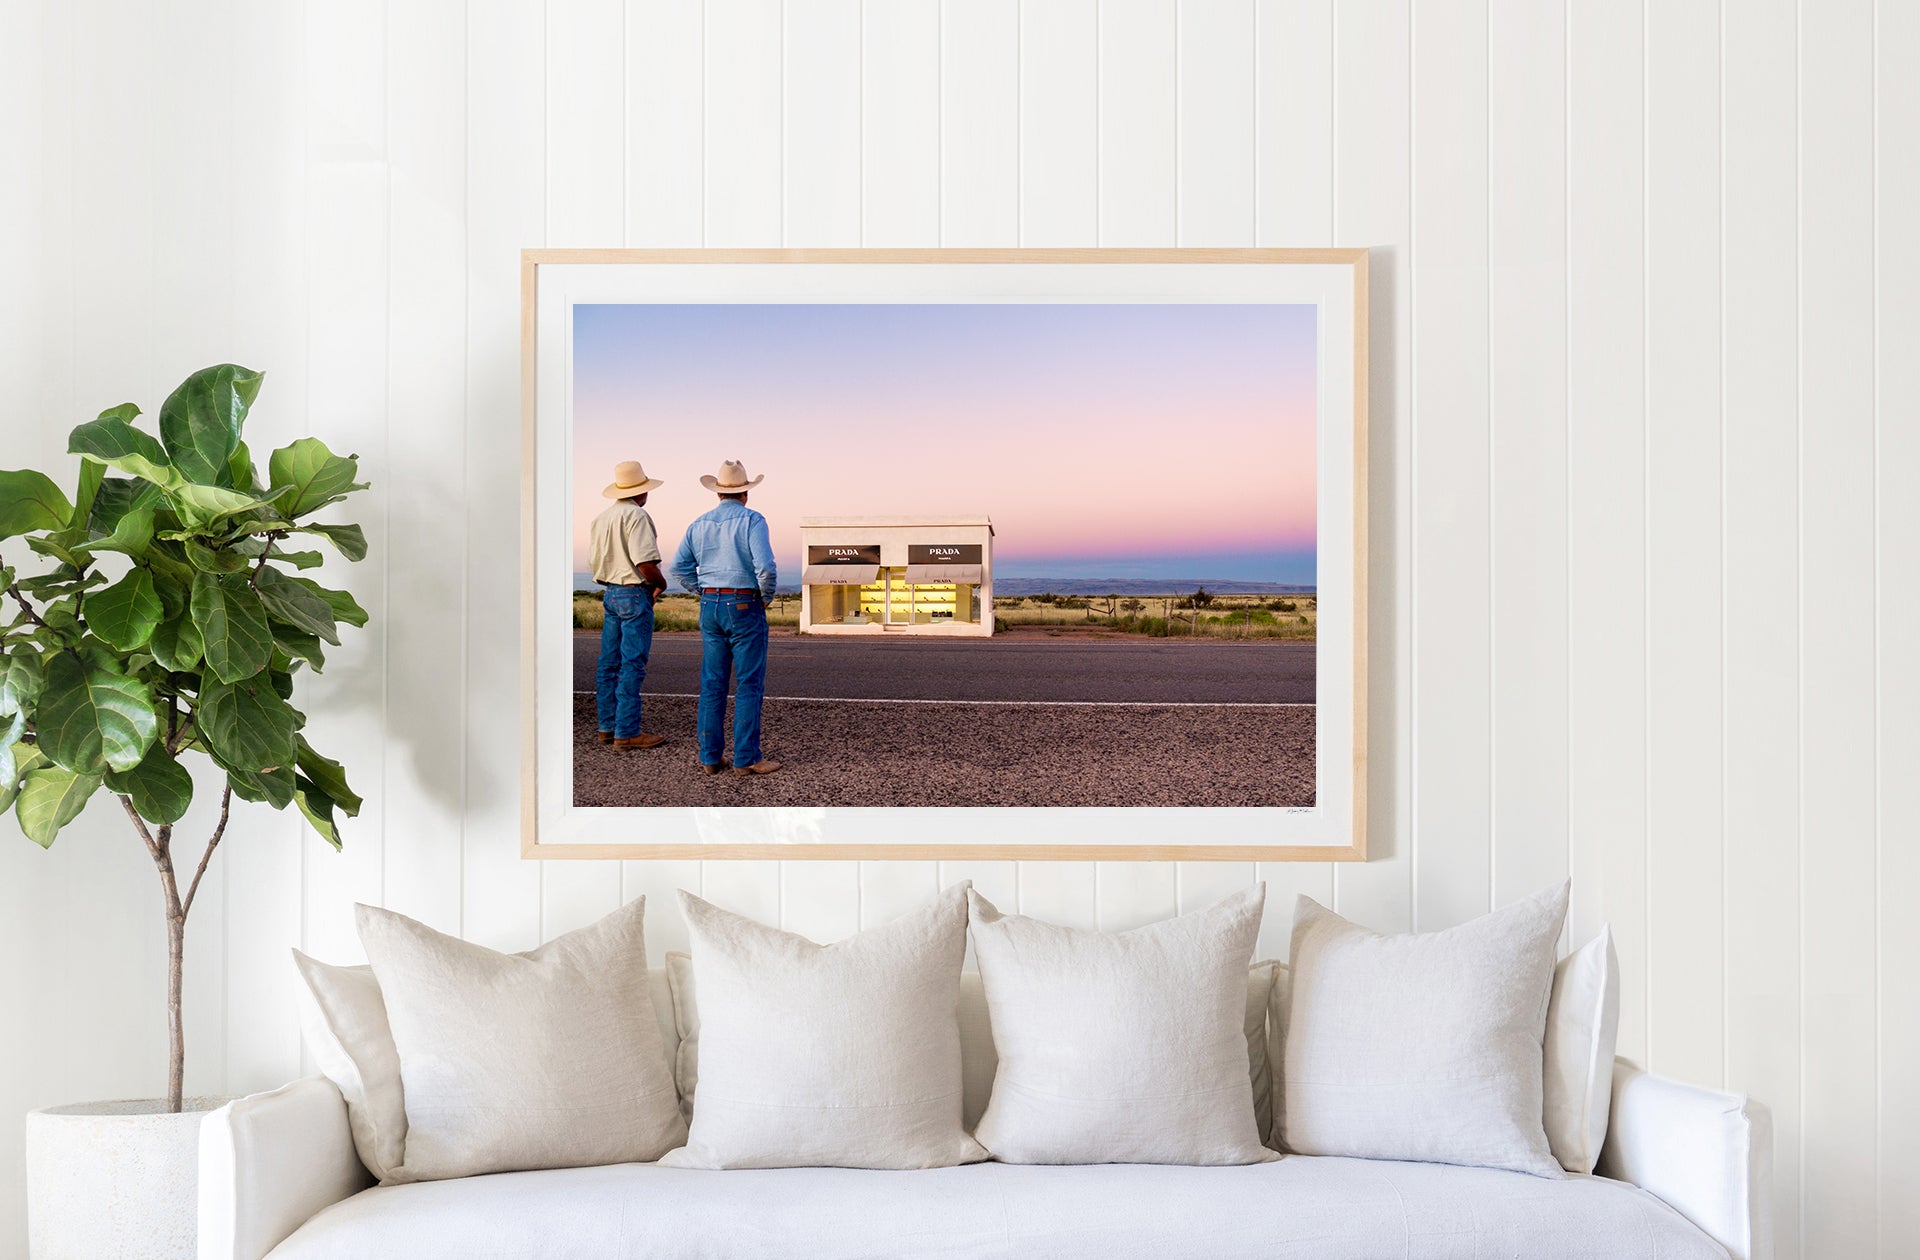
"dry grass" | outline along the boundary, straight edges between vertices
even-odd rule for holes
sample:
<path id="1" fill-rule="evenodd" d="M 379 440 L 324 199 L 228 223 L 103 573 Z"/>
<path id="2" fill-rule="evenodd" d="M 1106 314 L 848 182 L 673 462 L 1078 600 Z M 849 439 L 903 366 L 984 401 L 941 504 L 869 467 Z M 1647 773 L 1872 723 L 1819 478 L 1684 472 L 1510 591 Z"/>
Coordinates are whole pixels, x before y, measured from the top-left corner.
<path id="1" fill-rule="evenodd" d="M 655 632 L 697 631 L 699 627 L 698 598 L 682 594 L 668 594 L 657 600 L 655 608 Z M 604 625 L 604 608 L 600 596 L 575 593 L 573 601 L 573 624 L 575 629 L 599 631 Z M 773 626 L 797 626 L 800 603 L 797 595 L 780 595 L 768 605 L 768 621 Z"/>
<path id="2" fill-rule="evenodd" d="M 993 603 L 997 623 L 1007 626 L 1083 627 L 1116 630 L 1158 637 L 1190 637 L 1313 640 L 1317 633 L 1317 597 L 1304 596 L 1216 596 L 1211 604 L 1197 610 L 1179 607 L 1182 596 L 1125 597 L 1111 605 L 1103 598 L 1047 603 L 1028 598 L 997 598 Z M 1280 603 L 1292 604 L 1290 609 L 1271 606 Z"/>
<path id="3" fill-rule="evenodd" d="M 998 598 L 994 602 L 995 621 L 1000 627 L 1042 626 L 1054 629 L 1099 629 L 1159 637 L 1312 640 L 1317 636 L 1317 599 L 1313 596 L 1219 596 L 1200 610 L 1179 607 L 1182 596 L 1122 598 L 1110 608 L 1105 598 L 1039 602 L 1031 597 Z M 655 632 L 699 630 L 697 598 L 671 593 L 656 601 Z M 604 610 L 599 596 L 576 594 L 573 601 L 573 622 L 575 629 L 597 631 L 604 625 Z M 780 594 L 768 606 L 770 626 L 797 628 L 801 600 L 796 594 Z M 1289 609 L 1272 606 L 1284 602 L 1294 606 Z"/>

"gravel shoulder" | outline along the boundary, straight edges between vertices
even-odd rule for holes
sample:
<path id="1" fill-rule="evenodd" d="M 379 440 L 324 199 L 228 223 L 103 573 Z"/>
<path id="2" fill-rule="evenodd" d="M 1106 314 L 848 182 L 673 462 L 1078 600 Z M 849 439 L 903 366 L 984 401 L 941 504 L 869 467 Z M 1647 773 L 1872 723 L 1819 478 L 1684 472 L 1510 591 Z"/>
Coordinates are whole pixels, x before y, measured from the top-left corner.
<path id="1" fill-rule="evenodd" d="M 596 743 L 593 697 L 575 695 L 575 804 L 583 806 L 726 807 L 1118 806 L 1123 807 L 1235 806 L 1306 807 L 1314 804 L 1315 710 L 1309 706 L 1268 708 L 1139 704 L 1098 706 L 923 703 L 897 704 L 769 698 L 763 710 L 763 752 L 784 765 L 778 774 L 750 779 L 703 774 L 698 762 L 693 698 L 646 695 L 644 729 L 669 736 L 665 747 L 619 753 Z"/>

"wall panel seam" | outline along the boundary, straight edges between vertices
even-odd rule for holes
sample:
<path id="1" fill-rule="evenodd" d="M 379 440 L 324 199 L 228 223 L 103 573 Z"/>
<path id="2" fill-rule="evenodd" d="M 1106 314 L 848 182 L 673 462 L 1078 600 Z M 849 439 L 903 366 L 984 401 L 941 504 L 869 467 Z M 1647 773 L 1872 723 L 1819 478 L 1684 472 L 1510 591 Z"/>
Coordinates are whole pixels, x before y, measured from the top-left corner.
<path id="1" fill-rule="evenodd" d="M 1642 941 L 1643 953 L 1650 943 L 1652 919 L 1652 807 L 1652 568 L 1651 301 L 1651 255 L 1649 236 L 1651 217 L 1650 126 L 1651 43 L 1649 25 L 1650 0 L 1641 0 L 1641 78 L 1640 89 L 1641 231 L 1639 237 L 1641 281 L 1641 382 L 1642 568 L 1640 572 L 1642 625 L 1642 741 L 1642 877 L 1641 882 L 1642 920 L 1647 939 Z M 1651 966 L 1645 968 L 1641 998 L 1649 1069 L 1655 1064 Z"/>
<path id="2" fill-rule="evenodd" d="M 392 452 L 392 340 L 394 335 L 392 245 L 394 233 L 394 197 L 393 94 L 388 79 L 393 59 L 391 11 L 383 6 L 381 12 L 383 162 L 386 188 L 384 253 L 386 257 L 383 348 L 386 376 L 381 433 L 383 455 Z M 381 568 L 380 669 L 379 705 L 383 730 L 390 707 L 392 661 L 390 643 L 392 574 L 391 564 L 383 561 Z M 389 853 L 385 838 L 389 804 L 387 758 L 382 756 L 377 781 L 380 803 L 379 905 L 387 905 L 387 872 Z M 383 544 L 392 547 L 392 491 L 381 498 L 381 531 Z"/>
<path id="3" fill-rule="evenodd" d="M 1796 821 L 1797 879 L 1796 899 L 1797 973 L 1796 977 L 1797 1043 L 1796 1069 L 1799 1093 L 1796 1110 L 1803 1108 L 1807 1090 L 1806 987 L 1806 767 L 1805 686 L 1806 605 L 1805 590 L 1805 299 L 1804 180 L 1804 0 L 1795 0 L 1795 100 L 1794 123 L 1795 249 L 1795 399 L 1796 493 L 1795 499 L 1796 639 L 1796 776 L 1799 786 Z M 1808 1126 L 1802 1123 L 1797 1134 L 1797 1251 L 1804 1256 L 1806 1244 L 1806 1159 Z"/>
<path id="4" fill-rule="evenodd" d="M 1405 266 L 1407 325 L 1407 386 L 1404 397 L 1396 398 L 1396 411 L 1405 418 L 1405 433 L 1396 454 L 1407 469 L 1408 499 L 1404 509 L 1407 525 L 1402 536 L 1407 540 L 1405 578 L 1395 575 L 1406 595 L 1405 630 L 1408 646 L 1408 731 L 1419 729 L 1421 705 L 1419 680 L 1421 676 L 1419 585 L 1420 544 L 1418 531 L 1411 524 L 1419 519 L 1420 489 L 1420 463 L 1417 457 L 1419 425 L 1419 328 L 1414 316 L 1419 268 L 1419 185 L 1416 178 L 1419 135 L 1414 120 L 1419 78 L 1418 10 L 1410 1 L 1406 6 L 1408 33 L 1406 112 L 1407 261 Z M 1420 925 L 1420 846 L 1411 839 L 1418 833 L 1420 797 L 1420 755 L 1418 741 L 1407 738 L 1406 819 L 1400 833 L 1408 838 L 1409 927 L 1416 928 Z M 1336 910 L 1341 870 L 1335 866 Z"/>
<path id="5" fill-rule="evenodd" d="M 1727 393 L 1727 230 L 1726 173 L 1727 168 L 1726 119 L 1727 70 L 1725 5 L 1723 0 L 1717 5 L 1719 76 L 1717 99 L 1718 152 L 1717 186 L 1719 202 L 1719 297 L 1717 322 L 1720 405 L 1719 411 L 1720 587 L 1719 627 L 1720 639 L 1720 812 L 1721 992 L 1721 1065 L 1723 1085 L 1731 1079 L 1732 1054 L 1728 1025 L 1732 976 L 1730 930 L 1733 917 L 1729 892 L 1726 824 L 1730 800 L 1729 783 L 1731 758 L 1728 754 L 1729 596 L 1726 397 Z"/>
<path id="6" fill-rule="evenodd" d="M 459 888 L 456 900 L 456 933 L 464 940 L 468 931 L 466 902 L 470 787 L 470 760 L 465 746 L 470 710 L 470 690 L 464 684 L 458 705 L 462 745 L 456 789 L 460 800 L 459 838 L 457 872 Z M 463 265 L 472 257 L 472 142 L 472 47 L 469 15 L 462 27 L 462 120 L 463 160 L 461 224 Z M 461 414 L 464 428 L 472 424 L 472 283 L 470 266 L 462 265 Z M 460 676 L 465 684 L 471 667 L 471 545 L 463 529 L 460 581 Z M 462 441 L 459 464 L 462 494 L 470 483 L 470 443 Z M 623 231 L 627 221 L 624 210 L 628 189 L 626 164 L 629 147 L 623 140 L 622 161 Z M 626 45 L 623 11 L 623 50 Z M 623 109 L 623 114 L 630 119 L 631 109 Z"/>
<path id="7" fill-rule="evenodd" d="M 1871 482 L 1872 557 L 1872 650 L 1873 756 L 1870 764 L 1873 808 L 1874 1018 L 1874 1212 L 1876 1248 L 1883 1256 L 1885 1231 L 1883 1161 L 1887 1118 L 1883 1107 L 1884 1091 L 1884 924 L 1879 893 L 1883 886 L 1884 836 L 1881 784 L 1883 768 L 1881 592 L 1882 588 L 1882 513 L 1879 476 L 1881 449 L 1880 261 L 1879 0 L 1872 0 L 1870 7 L 1870 97 L 1868 142 L 1871 166 L 1869 257 L 1871 290 L 1869 316 L 1872 361 L 1869 384 L 1872 417 Z"/>
<path id="8" fill-rule="evenodd" d="M 1497 653 L 1499 636 L 1498 601 L 1499 581 L 1496 550 L 1499 499 L 1497 473 L 1498 459 L 1494 441 L 1494 409 L 1497 396 L 1493 326 L 1493 278 L 1496 271 L 1493 235 L 1493 98 L 1492 94 L 1493 16 L 1490 6 L 1483 27 L 1483 146 L 1485 213 L 1482 226 L 1486 273 L 1487 300 L 1484 313 L 1484 330 L 1487 410 L 1484 418 L 1485 458 L 1488 491 L 1486 536 L 1484 546 L 1487 568 L 1486 663 L 1489 694 L 1486 762 L 1488 815 L 1487 909 L 1497 907 L 1499 836 L 1501 830 L 1498 791 L 1498 762 L 1501 673 Z"/>
<path id="9" fill-rule="evenodd" d="M 1565 846 L 1566 868 L 1570 875 L 1576 870 L 1574 837 L 1577 829 L 1573 815 L 1572 758 L 1574 631 L 1573 570 L 1575 520 L 1573 508 L 1574 492 L 1573 292 L 1574 288 L 1573 113 L 1572 0 L 1562 0 L 1562 104 L 1563 288 L 1562 333 L 1564 373 L 1562 385 L 1564 399 L 1562 493 L 1567 515 L 1567 528 L 1562 544 L 1562 588 L 1564 656 L 1567 666 L 1562 677 L 1562 712 L 1566 719 L 1560 735 L 1569 777 L 1563 801 L 1567 826 Z M 1561 933 L 1564 946 L 1572 949 L 1572 911 L 1570 906 L 1568 928 Z"/>

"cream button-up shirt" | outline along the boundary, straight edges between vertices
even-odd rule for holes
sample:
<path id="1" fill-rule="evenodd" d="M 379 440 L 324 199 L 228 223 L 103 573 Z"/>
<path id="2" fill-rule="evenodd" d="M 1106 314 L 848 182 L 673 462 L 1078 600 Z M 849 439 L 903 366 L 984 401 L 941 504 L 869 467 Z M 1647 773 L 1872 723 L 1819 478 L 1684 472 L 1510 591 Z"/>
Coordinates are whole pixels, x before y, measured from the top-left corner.
<path id="1" fill-rule="evenodd" d="M 650 516 L 643 508 L 627 499 L 612 504 L 595 518 L 591 529 L 590 562 L 592 576 L 597 582 L 607 585 L 642 585 L 644 580 L 638 569 L 639 564 L 660 562 L 662 555 L 658 547 L 655 528 Z"/>

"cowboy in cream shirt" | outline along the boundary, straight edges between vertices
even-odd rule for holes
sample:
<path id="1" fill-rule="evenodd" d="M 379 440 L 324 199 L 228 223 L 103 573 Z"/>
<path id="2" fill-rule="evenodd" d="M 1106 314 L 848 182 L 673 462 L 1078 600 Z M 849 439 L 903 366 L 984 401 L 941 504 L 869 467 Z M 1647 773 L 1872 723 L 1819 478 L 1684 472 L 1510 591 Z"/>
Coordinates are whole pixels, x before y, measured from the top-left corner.
<path id="1" fill-rule="evenodd" d="M 644 508 L 648 493 L 663 483 L 647 477 L 639 462 L 628 461 L 617 464 L 614 481 L 603 490 L 603 496 L 616 501 L 597 516 L 591 527 L 590 562 L 593 579 L 604 585 L 604 618 L 596 688 L 599 741 L 618 750 L 653 748 L 666 743 L 665 736 L 642 733 L 641 686 L 644 680 L 654 625 L 654 599 L 667 586 L 658 564 L 662 558 L 652 520 Z"/>

